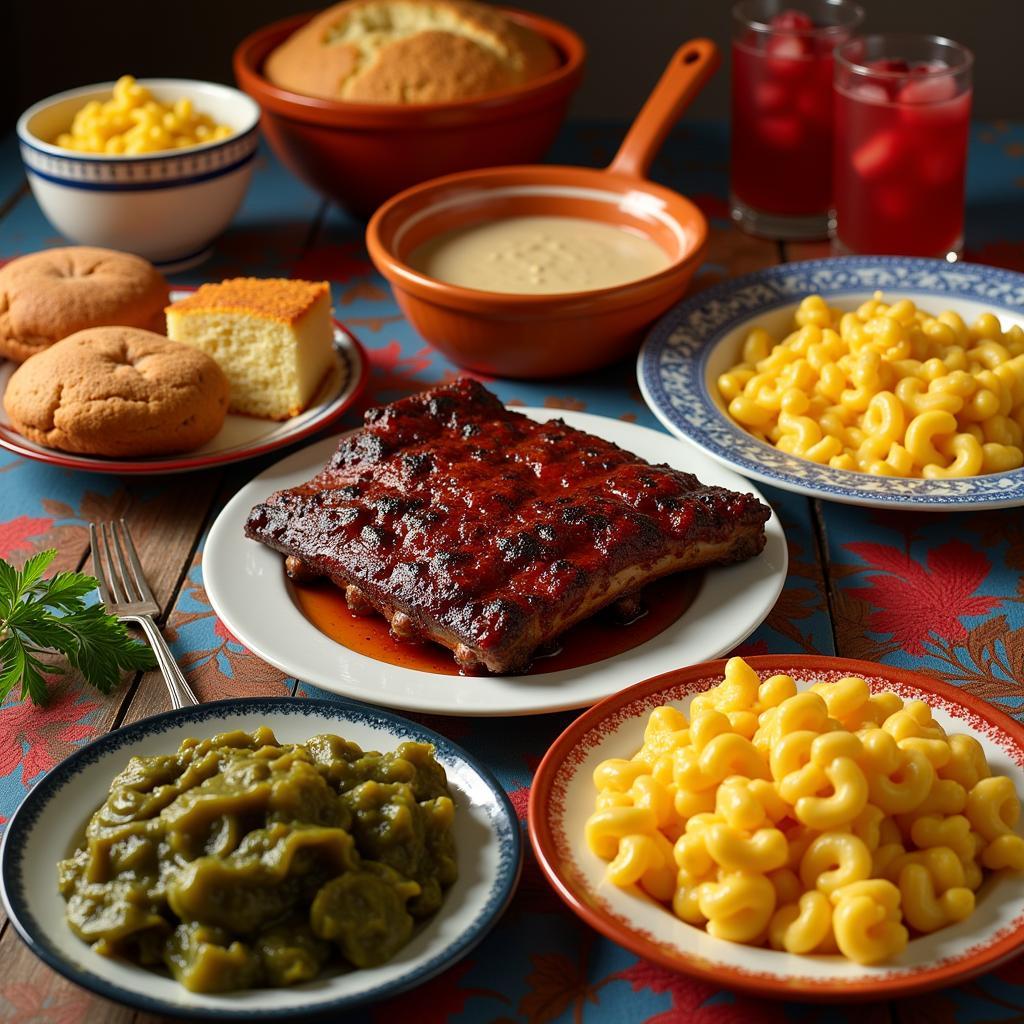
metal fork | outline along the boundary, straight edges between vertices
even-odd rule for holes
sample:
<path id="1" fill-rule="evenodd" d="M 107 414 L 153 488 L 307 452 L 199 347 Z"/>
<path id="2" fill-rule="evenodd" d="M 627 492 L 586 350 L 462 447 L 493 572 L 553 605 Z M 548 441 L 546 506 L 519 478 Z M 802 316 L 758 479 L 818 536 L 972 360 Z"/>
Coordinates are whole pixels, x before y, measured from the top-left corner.
<path id="1" fill-rule="evenodd" d="M 198 705 L 199 701 L 188 684 L 152 616 L 159 613 L 160 608 L 146 579 L 126 522 L 123 518 L 116 522 L 89 524 L 89 530 L 93 570 L 99 584 L 99 594 L 108 611 L 122 621 L 136 622 L 143 629 L 154 653 L 168 689 L 172 706 L 176 708 Z"/>

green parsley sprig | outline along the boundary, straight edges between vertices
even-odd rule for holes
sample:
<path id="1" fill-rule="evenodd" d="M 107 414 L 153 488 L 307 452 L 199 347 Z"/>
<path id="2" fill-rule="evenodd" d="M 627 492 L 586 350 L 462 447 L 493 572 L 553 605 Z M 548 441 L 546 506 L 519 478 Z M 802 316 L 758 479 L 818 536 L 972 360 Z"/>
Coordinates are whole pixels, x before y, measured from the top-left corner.
<path id="1" fill-rule="evenodd" d="M 22 700 L 27 696 L 38 706 L 45 703 L 49 695 L 45 674 L 64 673 L 64 667 L 41 660 L 38 656 L 57 651 L 91 684 L 104 693 L 116 687 L 123 671 L 153 668 L 156 663 L 151 649 L 131 637 L 123 624 L 107 612 L 102 604 L 86 605 L 85 598 L 99 586 L 96 579 L 84 573 L 62 571 L 45 580 L 42 576 L 57 555 L 55 550 L 45 550 L 30 557 L 20 571 L 0 558 L 0 701 L 20 682 Z"/>

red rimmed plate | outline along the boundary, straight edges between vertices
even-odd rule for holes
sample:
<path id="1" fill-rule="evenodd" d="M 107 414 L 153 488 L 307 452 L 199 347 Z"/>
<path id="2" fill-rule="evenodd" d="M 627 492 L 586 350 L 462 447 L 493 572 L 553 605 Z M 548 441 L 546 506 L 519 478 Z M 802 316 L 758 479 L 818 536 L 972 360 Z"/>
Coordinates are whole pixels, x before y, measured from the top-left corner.
<path id="1" fill-rule="evenodd" d="M 148 475 L 171 474 L 242 461 L 291 445 L 334 423 L 352 406 L 365 388 L 369 372 L 369 363 L 361 342 L 336 319 L 334 325 L 336 363 L 321 385 L 311 404 L 304 412 L 281 423 L 229 413 L 220 432 L 207 444 L 191 452 L 168 456 L 125 458 L 110 458 L 63 452 L 33 443 L 13 429 L 0 400 L 0 447 L 35 461 L 88 472 Z M 0 360 L 0 399 L 17 364 Z M 175 289 L 171 295 L 173 301 L 195 289 Z"/>
<path id="2" fill-rule="evenodd" d="M 1000 873 L 989 875 L 978 893 L 975 913 L 965 921 L 911 941 L 902 955 L 888 963 L 867 968 L 836 956 L 800 956 L 721 941 L 686 923 L 636 889 L 620 889 L 605 880 L 606 863 L 591 853 L 583 840 L 584 823 L 594 807 L 593 768 L 606 757 L 630 757 L 640 748 L 646 716 L 657 705 L 669 702 L 685 710 L 691 697 L 722 680 L 724 659 L 666 673 L 621 691 L 585 712 L 555 741 L 540 765 L 532 787 L 529 809 L 529 829 L 533 848 L 548 879 L 568 906 L 588 924 L 624 947 L 671 970 L 692 974 L 723 987 L 747 990 L 763 996 L 818 1000 L 887 999 L 954 984 L 993 968 L 1020 952 L 1024 938 L 1024 876 Z M 746 659 L 763 678 L 782 672 L 792 675 L 802 689 L 812 681 L 858 675 L 868 680 L 873 691 L 892 689 L 905 699 L 924 699 L 947 732 L 968 733 L 980 741 L 994 772 L 1008 775 L 1017 784 L 1024 766 L 1024 727 L 986 702 L 930 677 L 890 666 L 823 656 L 759 656 Z"/>

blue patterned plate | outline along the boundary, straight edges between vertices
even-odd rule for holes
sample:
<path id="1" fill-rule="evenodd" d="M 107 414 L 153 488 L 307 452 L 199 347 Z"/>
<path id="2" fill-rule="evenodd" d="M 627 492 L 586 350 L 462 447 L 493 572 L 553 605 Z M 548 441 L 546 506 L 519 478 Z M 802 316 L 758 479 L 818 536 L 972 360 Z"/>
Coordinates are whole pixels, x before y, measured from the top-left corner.
<path id="1" fill-rule="evenodd" d="M 465 955 L 496 922 L 510 901 L 521 869 L 522 851 L 518 819 L 505 793 L 489 771 L 459 747 L 437 733 L 398 716 L 351 701 L 283 698 L 231 699 L 158 715 L 106 734 L 65 759 L 30 791 L 9 823 L 0 856 L 4 906 L 17 931 L 39 957 L 69 980 L 102 996 L 154 1014 L 176 1018 L 262 1021 L 341 1012 L 365 1003 L 383 1000 L 433 977 Z M 173 752 L 186 736 L 205 737 L 230 729 L 251 730 L 260 725 L 269 725 L 282 742 L 301 742 L 319 733 L 335 732 L 367 749 L 392 750 L 405 739 L 433 743 L 438 761 L 444 766 L 456 805 L 455 833 L 460 875 L 437 914 L 419 926 L 412 939 L 390 962 L 374 969 L 328 972 L 313 982 L 284 989 L 254 989 L 213 996 L 189 992 L 166 976 L 95 953 L 69 930 L 63 918 L 64 903 L 57 890 L 56 863 L 72 851 L 89 814 L 105 800 L 111 780 L 132 756 Z"/>
<path id="2" fill-rule="evenodd" d="M 819 293 L 831 304 L 851 309 L 880 289 L 890 297 L 907 297 L 934 314 L 951 308 L 969 322 L 983 311 L 994 311 L 1005 328 L 1014 323 L 1024 325 L 1024 275 L 984 266 L 907 257 L 855 256 L 796 262 L 774 266 L 702 291 L 673 308 L 651 329 L 638 357 L 637 372 L 641 392 L 654 414 L 675 434 L 694 443 L 718 461 L 750 478 L 813 497 L 864 506 L 904 509 L 966 510 L 1024 505 L 1024 470 L 953 480 L 885 478 L 835 469 L 784 453 L 754 438 L 727 416 L 715 383 L 718 375 L 738 360 L 742 341 L 751 327 L 762 324 L 775 336 L 781 336 L 797 303 L 808 294 Z"/>

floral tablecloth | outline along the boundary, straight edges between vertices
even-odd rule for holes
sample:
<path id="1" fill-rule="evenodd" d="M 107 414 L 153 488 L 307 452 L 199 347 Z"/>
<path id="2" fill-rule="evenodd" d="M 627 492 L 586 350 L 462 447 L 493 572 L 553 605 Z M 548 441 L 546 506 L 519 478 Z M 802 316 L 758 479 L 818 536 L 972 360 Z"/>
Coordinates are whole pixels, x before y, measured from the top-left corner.
<path id="1" fill-rule="evenodd" d="M 1024 517 L 1017 511 L 957 515 L 882 513 L 824 504 L 769 489 L 767 494 L 784 523 L 792 555 L 789 581 L 770 618 L 740 649 L 753 653 L 823 652 L 925 669 L 1024 718 Z M 529 854 L 519 892 L 501 923 L 479 947 L 446 974 L 394 1001 L 355 1014 L 349 1020 L 430 1024 L 557 1024 L 810 1021 L 993 1022 L 1024 1020 L 1024 958 L 968 985 L 900 1002 L 834 1007 L 788 1004 L 739 995 L 656 968 L 593 933 L 562 907 Z M 205 534 L 218 508 L 271 458 L 182 478 L 124 478 L 73 473 L 0 453 L 0 556 L 17 560 L 42 547 L 57 547 L 62 567 L 82 566 L 87 556 L 86 522 L 126 514 L 163 605 L 174 652 L 203 700 L 248 693 L 320 693 L 257 660 L 215 619 L 205 595 L 199 561 Z M 364 342 L 373 366 L 366 404 L 395 398 L 458 373 L 414 334 L 366 258 L 359 225 L 323 203 L 263 152 L 244 209 L 208 264 L 174 279 L 186 285 L 236 274 L 330 279 L 336 314 Z M 69 679 L 44 710 L 9 700 L 0 707 L 0 828 L 29 787 L 69 751 L 105 730 L 168 706 L 161 681 L 150 673 L 105 697 Z M 711 248 L 697 286 L 779 261 L 823 254 L 822 246 L 780 246 L 739 235 L 729 224 L 726 205 L 727 139 L 720 125 L 683 127 L 671 138 L 653 172 L 656 178 L 694 198 L 714 225 Z M 996 123 L 974 127 L 969 178 L 967 258 L 1024 270 L 1024 126 Z M 0 941 L 0 1020 L 24 1022 L 140 1021 L 153 1019 L 91 997 L 67 984 L 31 956 L 5 921 Z M 524 818 L 532 773 L 546 748 L 572 716 L 554 715 L 516 721 L 430 718 L 428 722 L 475 753 L 494 770 Z M 539 383 L 488 382 L 506 402 L 584 410 L 656 427 L 636 388 L 630 362 L 582 379 Z M 15 147 L 0 148 L 0 260 L 59 243 L 24 186 Z M 620 125 L 588 125 L 565 131 L 553 159 L 595 165 L 607 163 L 623 130 Z"/>

